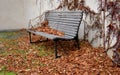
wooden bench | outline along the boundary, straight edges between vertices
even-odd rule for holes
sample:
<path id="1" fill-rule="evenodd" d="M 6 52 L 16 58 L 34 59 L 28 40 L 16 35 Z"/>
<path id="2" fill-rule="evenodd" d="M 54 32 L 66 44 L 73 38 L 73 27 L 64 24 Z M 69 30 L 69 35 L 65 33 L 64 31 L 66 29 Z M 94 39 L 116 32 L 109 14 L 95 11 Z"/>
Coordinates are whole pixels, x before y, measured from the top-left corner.
<path id="1" fill-rule="evenodd" d="M 63 36 L 59 36 L 51 34 L 50 34 L 43 32 L 33 31 L 28 29 L 27 31 L 29 32 L 30 40 L 30 42 L 32 42 L 31 39 L 31 33 L 34 34 L 42 36 L 48 39 L 52 39 L 54 42 L 54 46 L 55 58 L 58 58 L 59 57 L 57 53 L 58 53 L 57 50 L 57 44 L 59 40 L 75 40 L 77 44 L 78 49 L 79 47 L 79 43 L 78 34 L 80 25 L 82 20 L 83 14 L 83 12 L 81 11 L 50 11 L 45 13 L 45 17 L 48 21 L 49 23 L 49 27 L 60 31 L 65 33 L 64 34 Z"/>

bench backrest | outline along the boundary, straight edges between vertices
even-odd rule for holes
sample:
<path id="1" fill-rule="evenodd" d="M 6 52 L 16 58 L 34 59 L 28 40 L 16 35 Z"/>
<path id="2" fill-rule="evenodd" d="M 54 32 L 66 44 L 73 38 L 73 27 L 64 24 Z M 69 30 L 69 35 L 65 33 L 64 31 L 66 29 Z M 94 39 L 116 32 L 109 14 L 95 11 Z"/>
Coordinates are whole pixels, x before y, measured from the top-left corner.
<path id="1" fill-rule="evenodd" d="M 49 22 L 49 26 L 54 29 L 64 32 L 65 35 L 71 36 L 75 37 L 78 36 L 78 33 L 81 22 L 82 21 L 83 13 L 82 11 L 49 11 L 51 12 L 47 12 L 45 15 L 46 18 Z"/>

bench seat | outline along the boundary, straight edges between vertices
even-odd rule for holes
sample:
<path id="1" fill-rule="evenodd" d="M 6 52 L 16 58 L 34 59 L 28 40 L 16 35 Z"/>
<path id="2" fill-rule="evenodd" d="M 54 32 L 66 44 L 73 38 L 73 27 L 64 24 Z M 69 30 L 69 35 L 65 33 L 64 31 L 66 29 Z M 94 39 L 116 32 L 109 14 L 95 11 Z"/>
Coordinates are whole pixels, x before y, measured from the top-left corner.
<path id="1" fill-rule="evenodd" d="M 28 32 L 38 35 L 45 37 L 52 40 L 61 39 L 67 39 L 65 40 L 70 39 L 74 39 L 74 37 L 73 36 L 65 35 L 61 36 L 50 34 L 49 34 L 45 32 L 41 32 L 37 31 L 27 30 Z"/>

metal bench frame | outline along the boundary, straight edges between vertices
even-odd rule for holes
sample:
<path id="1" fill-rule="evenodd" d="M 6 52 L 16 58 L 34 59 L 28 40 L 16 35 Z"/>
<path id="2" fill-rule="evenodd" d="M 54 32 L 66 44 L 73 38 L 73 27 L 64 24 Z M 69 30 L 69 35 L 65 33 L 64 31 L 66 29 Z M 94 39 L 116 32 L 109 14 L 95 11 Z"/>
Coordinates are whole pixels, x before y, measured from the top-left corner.
<path id="1" fill-rule="evenodd" d="M 49 21 L 48 17 L 49 18 L 48 16 L 51 14 L 54 16 L 54 14 L 53 13 L 61 13 L 57 15 L 57 17 L 61 16 L 62 15 L 62 17 L 64 16 L 64 13 L 71 13 L 69 15 L 71 14 L 72 15 L 72 13 L 74 13 L 74 16 L 76 12 L 77 14 L 79 13 L 80 14 L 80 17 L 78 22 L 79 22 L 77 26 L 76 31 L 74 37 L 71 38 L 71 37 L 69 38 L 58 36 L 52 34 L 48 34 L 43 32 L 36 32 L 36 31 L 33 31 L 28 29 L 27 31 L 28 31 L 29 34 L 29 38 L 30 38 L 30 43 L 32 43 L 32 39 L 31 39 L 32 37 L 31 34 L 41 35 L 40 36 L 46 37 L 47 39 L 52 39 L 54 41 L 54 52 L 55 52 L 55 58 L 58 58 L 59 56 L 58 57 L 57 44 L 59 40 L 64 40 L 67 41 L 67 40 L 75 40 L 75 41 L 79 50 L 80 47 L 79 46 L 78 32 L 79 32 L 80 25 L 83 17 L 83 12 L 82 11 L 50 11 L 50 12 L 47 12 L 45 13 L 45 18 L 47 18 L 48 20 Z M 60 19 L 62 20 L 63 18 L 58 18 L 58 21 Z M 64 24 L 62 22 L 59 22 L 59 24 Z M 69 21 L 67 16 L 67 20 Z M 68 24 L 71 24 L 71 23 L 68 23 Z M 73 17 L 74 20 L 74 17 Z M 63 15 L 62 14 L 63 14 Z M 67 14 L 66 14 L 67 15 Z M 78 20 L 78 19 L 77 20 Z M 56 20 L 55 20 L 56 21 Z M 64 21 L 64 20 L 63 20 Z M 53 28 L 54 29 L 54 28 Z M 63 31 L 64 31 L 64 30 Z M 69 31 L 68 32 L 69 32 Z"/>

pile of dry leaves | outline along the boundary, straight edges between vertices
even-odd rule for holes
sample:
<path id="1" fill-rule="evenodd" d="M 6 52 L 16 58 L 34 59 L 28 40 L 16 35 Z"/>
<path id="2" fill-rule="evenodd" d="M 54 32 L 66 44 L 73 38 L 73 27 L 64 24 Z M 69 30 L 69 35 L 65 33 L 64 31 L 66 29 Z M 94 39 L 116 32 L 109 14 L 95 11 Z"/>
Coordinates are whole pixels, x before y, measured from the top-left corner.
<path id="1" fill-rule="evenodd" d="M 59 36 L 63 36 L 65 34 L 63 32 L 53 29 L 48 26 L 49 23 L 48 20 L 43 21 L 41 24 L 39 24 L 41 25 L 36 28 L 32 28 L 30 29 L 36 31 L 45 32 L 51 34 L 58 35 Z"/>
<path id="2" fill-rule="evenodd" d="M 54 55 L 53 44 L 54 42 L 50 40 L 47 42 L 31 44 L 30 45 L 28 36 L 23 36 L 25 37 L 21 37 L 15 40 L 12 40 L 14 43 L 10 44 L 9 45 L 8 49 L 6 50 L 8 54 L 0 54 L 0 68 L 3 66 L 7 67 L 6 68 L 6 70 L 15 72 L 19 75 L 119 75 L 120 71 L 120 68 L 112 66 L 112 62 L 104 52 L 104 49 L 100 48 L 93 48 L 88 42 L 82 41 L 80 43 L 81 48 L 78 50 L 74 45 L 74 41 L 60 41 L 60 43 L 64 46 L 62 47 L 58 45 L 59 53 L 60 55 L 61 53 L 62 57 L 57 59 L 54 59 Z M 8 45 L 9 44 L 5 43 L 3 44 L 7 47 Z M 35 35 L 34 38 L 35 40 Z M 14 42 L 18 42 L 16 43 Z"/>

